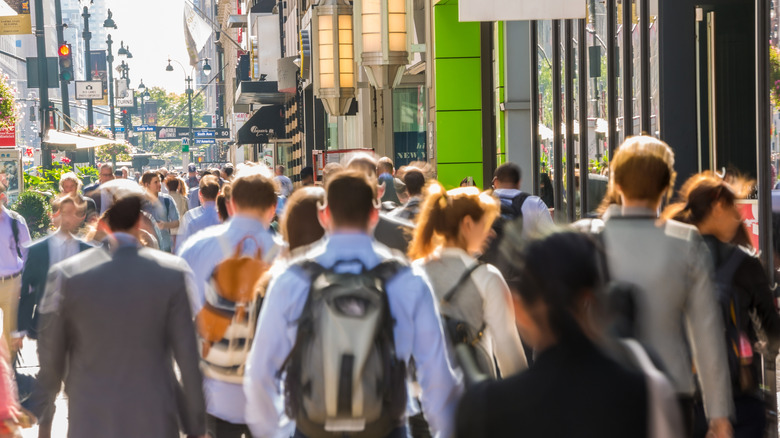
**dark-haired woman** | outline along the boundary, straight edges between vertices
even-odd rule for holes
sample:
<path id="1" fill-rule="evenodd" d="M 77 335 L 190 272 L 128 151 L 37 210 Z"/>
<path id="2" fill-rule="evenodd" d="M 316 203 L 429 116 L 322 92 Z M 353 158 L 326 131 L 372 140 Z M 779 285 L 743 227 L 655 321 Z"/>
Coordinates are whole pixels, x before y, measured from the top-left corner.
<path id="1" fill-rule="evenodd" d="M 584 437 L 615 438 L 648 436 L 648 419 L 647 386 L 641 373 L 630 371 L 604 354 L 596 344 L 599 331 L 593 322 L 599 319 L 600 297 L 604 286 L 598 260 L 603 258 L 597 251 L 594 242 L 586 235 L 566 231 L 528 244 L 521 261 L 513 260 L 520 270 L 519 276 L 510 281 L 518 329 L 537 354 L 534 366 L 522 373 L 501 381 L 485 382 L 470 389 L 462 400 L 457 417 L 457 438 L 483 437 Z"/>
<path id="2" fill-rule="evenodd" d="M 773 302 L 773 296 L 763 267 L 752 249 L 745 247 L 751 244 L 736 204 L 738 194 L 735 188 L 713 173 L 706 172 L 691 177 L 682 188 L 679 203 L 669 206 L 664 213 L 665 218 L 677 220 L 696 226 L 702 235 L 712 255 L 719 283 L 730 281 L 730 284 L 720 284 L 718 293 L 723 309 L 729 365 L 736 415 L 734 437 L 762 437 L 766 426 L 765 411 L 759 384 L 759 357 L 754 358 L 752 347 L 758 339 L 750 315 L 755 314 L 769 339 L 770 351 L 777 351 L 780 334 L 780 318 Z"/>
<path id="3" fill-rule="evenodd" d="M 474 256 L 483 250 L 494 220 L 500 211 L 497 201 L 487 194 L 481 194 L 476 187 L 466 187 L 447 192 L 437 182 L 429 186 L 410 248 L 410 257 L 426 271 L 434 293 L 439 301 L 441 314 L 453 321 L 464 321 L 476 351 L 476 360 L 482 372 L 494 377 L 498 374 L 495 368 L 497 362 L 501 376 L 510 376 L 526 368 L 528 364 L 515 325 L 509 289 L 499 270 L 492 265 L 479 263 Z"/>

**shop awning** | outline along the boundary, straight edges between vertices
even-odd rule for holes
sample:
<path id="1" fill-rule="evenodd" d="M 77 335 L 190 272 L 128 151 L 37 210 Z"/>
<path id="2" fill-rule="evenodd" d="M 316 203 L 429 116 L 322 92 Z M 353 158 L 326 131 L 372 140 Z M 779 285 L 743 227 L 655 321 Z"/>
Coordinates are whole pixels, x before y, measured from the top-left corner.
<path id="1" fill-rule="evenodd" d="M 63 151 L 68 151 L 88 149 L 110 144 L 118 143 L 122 143 L 122 141 L 92 136 L 73 132 L 69 132 L 50 129 L 47 132 L 42 142 L 52 148 Z"/>
<path id="2" fill-rule="evenodd" d="M 253 114 L 250 118 L 238 131 L 238 145 L 249 144 L 261 144 L 268 143 L 269 139 L 281 136 L 284 130 L 284 122 L 283 113 L 284 109 L 282 105 L 270 105 L 262 107 Z"/>
<path id="3" fill-rule="evenodd" d="M 278 83 L 275 81 L 241 81 L 236 91 L 235 105 L 269 105 L 284 104 L 292 94 L 283 93 L 278 90 Z"/>

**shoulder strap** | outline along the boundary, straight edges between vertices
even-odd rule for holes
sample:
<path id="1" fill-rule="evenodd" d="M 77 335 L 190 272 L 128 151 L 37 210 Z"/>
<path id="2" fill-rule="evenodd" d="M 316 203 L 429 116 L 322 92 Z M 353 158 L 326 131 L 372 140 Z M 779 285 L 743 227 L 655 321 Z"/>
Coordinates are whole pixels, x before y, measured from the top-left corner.
<path id="1" fill-rule="evenodd" d="M 11 213 L 8 209 L 11 220 L 11 224 L 12 232 L 15 243 L 16 251 L 19 258 L 22 258 L 22 254 L 19 242 L 19 221 L 15 213 Z"/>
<path id="2" fill-rule="evenodd" d="M 457 293 L 462 287 L 471 277 L 474 272 L 485 263 L 478 261 L 466 270 L 461 276 L 454 286 L 443 296 L 442 301 L 444 303 L 450 303 Z"/>

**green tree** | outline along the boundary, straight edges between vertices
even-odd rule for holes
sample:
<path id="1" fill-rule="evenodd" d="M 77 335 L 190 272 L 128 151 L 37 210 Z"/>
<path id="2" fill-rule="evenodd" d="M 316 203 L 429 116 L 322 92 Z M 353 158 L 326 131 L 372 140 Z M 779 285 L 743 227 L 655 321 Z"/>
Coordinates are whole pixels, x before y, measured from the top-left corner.
<path id="1" fill-rule="evenodd" d="M 150 96 L 149 101 L 157 101 L 157 126 L 168 127 L 189 127 L 189 122 L 188 98 L 186 93 L 180 94 L 169 92 L 159 87 L 153 87 L 148 89 Z M 181 151 L 181 143 L 174 141 L 157 141 L 152 134 L 147 134 L 147 148 L 151 153 L 162 154 Z M 201 128 L 206 126 L 203 117 L 205 113 L 205 97 L 195 93 L 192 100 L 193 128 Z M 139 114 L 135 117 L 134 124 L 140 125 L 142 121 L 139 108 Z"/>

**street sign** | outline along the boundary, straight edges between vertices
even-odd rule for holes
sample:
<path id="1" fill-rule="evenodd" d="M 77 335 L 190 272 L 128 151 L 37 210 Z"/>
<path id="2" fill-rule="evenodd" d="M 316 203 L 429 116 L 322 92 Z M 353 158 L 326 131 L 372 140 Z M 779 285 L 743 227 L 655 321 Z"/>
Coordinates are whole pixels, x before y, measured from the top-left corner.
<path id="1" fill-rule="evenodd" d="M 81 100 L 99 100 L 103 98 L 103 90 L 102 81 L 76 81 L 75 84 L 76 99 Z"/>
<path id="2" fill-rule="evenodd" d="M 125 132 L 125 127 L 121 126 L 115 126 L 114 128 L 115 132 Z"/>
<path id="3" fill-rule="evenodd" d="M 135 103 L 134 94 L 131 89 L 129 90 L 126 97 L 124 97 L 116 98 L 116 105 L 119 107 L 126 108 L 135 107 Z"/>
<path id="4" fill-rule="evenodd" d="M 135 132 L 155 132 L 157 127 L 153 126 L 145 125 L 141 125 L 139 126 L 134 126 L 133 128 Z"/>
<path id="5" fill-rule="evenodd" d="M 189 138 L 189 128 L 185 127 L 157 127 L 157 140 L 179 140 L 185 138 Z M 193 128 L 193 137 L 198 138 L 212 138 L 225 140 L 230 139 L 230 129 L 225 129 Z"/>
<path id="6" fill-rule="evenodd" d="M 212 138 L 198 138 L 194 139 L 194 145 L 199 145 L 216 144 L 216 140 Z"/>
<path id="7" fill-rule="evenodd" d="M 189 152 L 189 142 L 187 138 L 182 138 L 184 139 L 181 139 L 182 148 L 182 152 Z"/>

